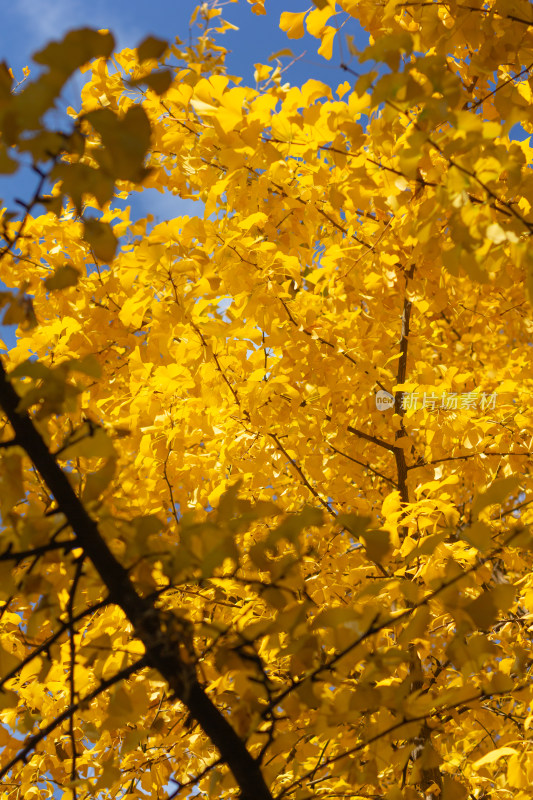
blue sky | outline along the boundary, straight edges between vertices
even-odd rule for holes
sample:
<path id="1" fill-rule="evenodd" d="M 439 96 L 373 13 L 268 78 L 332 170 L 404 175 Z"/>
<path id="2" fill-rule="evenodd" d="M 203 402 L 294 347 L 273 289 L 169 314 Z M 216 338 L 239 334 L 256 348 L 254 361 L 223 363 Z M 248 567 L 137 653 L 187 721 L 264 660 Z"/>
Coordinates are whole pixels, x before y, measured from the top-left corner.
<path id="1" fill-rule="evenodd" d="M 17 81 L 23 78 L 22 68 L 28 65 L 34 73 L 38 68 L 32 63 L 32 55 L 50 41 L 59 39 L 69 30 L 80 27 L 107 28 L 114 34 L 118 49 L 137 46 L 149 33 L 171 41 L 178 37 L 183 41 L 188 41 L 190 16 L 197 5 L 197 0 L 154 0 L 149 3 L 143 0 L 17 0 L 2 8 L 2 27 L 0 33 L 0 60 L 5 60 L 12 69 Z M 284 10 L 301 11 L 310 6 L 309 0 L 267 0 L 267 16 L 255 16 L 246 0 L 235 3 L 219 1 L 223 17 L 240 29 L 227 32 L 220 41 L 231 52 L 227 59 L 228 73 L 242 77 L 248 85 L 254 85 L 254 63 L 268 63 L 269 55 L 289 46 L 295 55 L 305 53 L 285 75 L 285 79 L 294 85 L 300 84 L 311 78 L 319 79 L 335 88 L 347 78 L 339 66 L 341 59 L 338 51 L 329 63 L 317 55 L 318 41 L 309 36 L 291 42 L 279 28 L 279 16 Z M 132 204 L 136 215 L 154 214 L 155 220 L 186 214 L 202 214 L 201 204 L 171 196 L 163 196 L 155 190 L 147 190 L 136 196 Z M 0 197 L 10 210 L 18 210 L 13 199 L 30 197 L 33 192 L 35 176 L 27 170 L 21 170 L 13 176 L 0 176 Z M 65 105 L 79 106 L 78 97 L 85 77 L 77 74 L 66 86 L 63 98 Z M 362 50 L 367 45 L 368 37 L 354 22 L 350 30 Z M 14 344 L 14 331 L 5 327 L 0 330 L 0 337 L 9 345 Z"/>
<path id="2" fill-rule="evenodd" d="M 115 35 L 118 49 L 137 46 L 149 33 L 173 42 L 177 36 L 183 41 L 189 41 L 189 19 L 197 4 L 197 0 L 124 0 L 18 0 L 3 10 L 0 38 L 0 60 L 5 60 L 13 70 L 16 80 L 21 80 L 23 67 L 28 66 L 33 72 L 39 69 L 32 61 L 32 55 L 50 41 L 59 39 L 69 30 L 80 27 L 107 28 Z M 310 6 L 309 0 L 267 0 L 268 16 L 255 16 L 246 0 L 231 2 L 218 1 L 223 17 L 238 27 L 239 31 L 229 31 L 219 39 L 230 52 L 227 63 L 229 73 L 241 77 L 249 85 L 254 85 L 254 63 L 267 63 L 271 54 L 288 47 L 300 58 L 285 74 L 284 79 L 294 85 L 302 84 L 310 78 L 321 80 L 335 88 L 346 79 L 346 73 L 340 68 L 341 58 L 338 50 L 329 63 L 316 53 L 319 41 L 307 35 L 301 40 L 289 40 L 279 28 L 279 17 L 283 10 L 304 10 Z M 170 213 L 174 215 L 199 213 L 197 203 L 164 197 L 155 190 L 147 190 L 135 199 L 135 210 L 142 214 L 153 213 L 157 221 Z M 16 209 L 14 197 L 26 198 L 32 194 L 35 176 L 24 170 L 13 176 L 0 176 L 0 196 L 11 211 Z M 78 74 L 66 85 L 63 97 L 64 104 L 79 107 L 79 94 L 86 76 Z M 368 37 L 353 20 L 349 30 L 362 50 L 368 42 Z"/>
<path id="3" fill-rule="evenodd" d="M 68 30 L 81 27 L 107 28 L 114 34 L 118 49 L 137 46 L 149 33 L 173 42 L 176 36 L 187 43 L 189 36 L 189 21 L 192 13 L 198 4 L 197 0 L 154 0 L 150 3 L 143 0 L 22 0 L 17 1 L 2 9 L 2 25 L 0 33 L 0 60 L 5 60 L 12 69 L 17 81 L 23 78 L 22 68 L 28 65 L 34 73 L 40 68 L 32 63 L 32 54 L 43 48 L 48 41 L 61 39 Z M 335 88 L 346 79 L 346 75 L 340 67 L 340 52 L 336 52 L 330 63 L 316 53 L 319 41 L 307 35 L 301 40 L 288 40 L 286 34 L 279 29 L 279 17 L 283 10 L 304 10 L 310 6 L 309 0 L 267 0 L 268 16 L 257 16 L 251 12 L 251 6 L 244 0 L 234 2 L 219 0 L 217 5 L 222 11 L 222 17 L 238 27 L 239 31 L 229 31 L 219 40 L 230 52 L 227 59 L 228 73 L 241 77 L 248 85 L 254 85 L 254 63 L 267 63 L 271 54 L 289 46 L 296 56 L 302 56 L 285 75 L 285 79 L 294 85 L 301 84 L 311 77 L 323 81 Z M 23 197 L 22 176 L 19 172 L 13 179 L 0 177 L 0 196 L 10 205 L 14 195 Z M 79 94 L 86 77 L 78 73 L 69 81 L 63 95 L 64 104 L 79 107 Z M 367 45 L 368 37 L 353 20 L 349 32 L 354 35 L 361 49 Z"/>
<path id="4" fill-rule="evenodd" d="M 176 37 L 188 41 L 190 17 L 197 4 L 196 0 L 123 0 L 16 0 L 11 4 L 3 4 L 0 36 L 0 60 L 5 60 L 14 72 L 16 81 L 22 79 L 23 66 L 32 66 L 32 55 L 50 41 L 59 39 L 69 30 L 80 27 L 106 28 L 112 31 L 117 41 L 117 49 L 137 46 L 149 33 L 173 42 Z M 266 63 L 273 52 L 289 47 L 299 59 L 285 74 L 284 80 L 298 86 L 310 78 L 321 80 L 335 88 L 349 76 L 339 67 L 343 56 L 347 60 L 346 46 L 342 55 L 338 48 L 337 39 L 332 59 L 328 62 L 317 54 L 318 41 L 308 35 L 299 40 L 289 40 L 279 28 L 279 18 L 282 10 L 301 11 L 311 6 L 311 0 L 266 0 L 267 16 L 255 16 L 246 0 L 235 2 L 219 0 L 223 17 L 238 27 L 239 31 L 228 31 L 220 41 L 231 52 L 227 59 L 228 73 L 243 77 L 245 84 L 254 85 L 254 63 Z M 202 214 L 202 204 L 162 195 L 152 188 L 136 195 L 132 203 L 134 215 L 142 216 L 152 212 L 156 222 L 172 216 Z M 0 196 L 9 210 L 15 210 L 14 197 L 28 198 L 33 192 L 36 177 L 25 169 L 12 176 L 0 176 Z M 85 77 L 79 73 L 68 83 L 62 99 L 65 105 L 78 106 L 79 93 Z M 343 31 L 354 36 L 356 45 L 362 50 L 368 44 L 368 37 L 353 20 Z M 368 71 L 372 64 L 359 65 L 354 58 L 350 63 L 355 70 Z M 0 333 L 0 337 L 10 345 L 14 336 L 4 328 Z M 523 132 L 517 124 L 510 134 L 523 139 Z"/>
<path id="5" fill-rule="evenodd" d="M 16 0 L 10 4 L 4 3 L 0 36 L 0 60 L 5 60 L 13 70 L 17 80 L 21 79 L 23 66 L 32 66 L 31 56 L 51 40 L 58 40 L 69 30 L 78 27 L 108 28 L 116 36 L 117 48 L 137 46 L 149 33 L 171 41 L 177 36 L 186 41 L 189 36 L 189 20 L 198 0 L 84 0 Z M 254 15 L 247 0 L 218 0 L 223 17 L 238 27 L 239 31 L 228 31 L 220 40 L 230 52 L 227 61 L 229 74 L 241 76 L 246 84 L 254 85 L 254 63 L 267 63 L 271 54 L 288 46 L 299 59 L 285 74 L 284 79 L 294 85 L 300 85 L 311 77 L 320 80 L 335 88 L 349 76 L 339 67 L 343 56 L 348 61 L 347 47 L 341 56 L 338 43 L 341 37 L 337 37 L 332 59 L 328 62 L 317 54 L 318 41 L 309 35 L 299 40 L 289 40 L 279 28 L 279 17 L 283 10 L 299 11 L 311 7 L 311 0 L 266 0 L 267 16 Z M 147 190 L 135 198 L 135 211 L 143 215 L 152 212 L 156 221 L 173 215 L 201 213 L 199 204 L 173 197 L 168 198 L 153 190 Z M 13 201 L 16 196 L 23 198 L 31 196 L 35 177 L 22 171 L 11 177 L 0 176 L 0 196 L 11 211 L 15 209 Z M 64 104 L 77 107 L 84 76 L 79 73 L 68 83 L 63 96 Z M 342 31 L 354 36 L 356 45 L 362 50 L 368 44 L 368 35 L 352 20 Z M 350 64 L 355 70 L 368 71 L 372 66 L 371 62 L 360 66 L 354 58 Z M 523 132 L 517 124 L 510 134 L 523 139 Z"/>
<path id="6" fill-rule="evenodd" d="M 143 0 L 47 0 L 18 0 L 2 9 L 2 30 L 0 36 L 1 57 L 5 59 L 20 78 L 23 65 L 31 65 L 31 54 L 42 47 L 45 42 L 58 38 L 69 29 L 85 26 L 110 29 L 114 34 L 120 47 L 134 47 L 149 33 L 171 40 L 176 36 L 187 40 L 189 29 L 189 19 L 197 4 L 196 0 L 154 0 L 150 3 Z M 223 18 L 238 26 L 240 31 L 226 33 L 223 40 L 226 47 L 233 51 L 228 61 L 230 71 L 243 77 L 245 81 L 253 81 L 254 62 L 266 63 L 270 54 L 288 45 L 298 54 L 307 49 L 307 54 L 290 72 L 290 83 L 299 83 L 311 77 L 336 85 L 346 78 L 339 66 L 338 53 L 329 64 L 316 54 L 318 41 L 310 37 L 290 42 L 278 26 L 280 13 L 285 10 L 300 11 L 312 5 L 308 0 L 267 0 L 267 16 L 255 16 L 246 0 L 240 0 L 236 3 L 220 2 Z M 356 30 L 355 21 L 350 31 L 364 48 L 367 38 L 364 33 Z"/>

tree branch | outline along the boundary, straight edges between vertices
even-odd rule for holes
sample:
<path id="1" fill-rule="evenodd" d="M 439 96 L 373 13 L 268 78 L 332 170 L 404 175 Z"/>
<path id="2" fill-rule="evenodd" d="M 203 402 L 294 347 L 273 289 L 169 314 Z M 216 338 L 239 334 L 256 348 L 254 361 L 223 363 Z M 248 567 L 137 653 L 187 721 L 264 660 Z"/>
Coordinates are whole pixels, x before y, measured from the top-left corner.
<path id="1" fill-rule="evenodd" d="M 0 780 L 4 777 L 15 765 L 21 761 L 25 762 L 28 756 L 42 740 L 58 727 L 66 720 L 70 718 L 82 705 L 90 701 L 119 681 L 126 679 L 136 672 L 148 665 L 148 660 L 146 656 L 120 671 L 110 678 L 104 680 L 91 692 L 78 701 L 72 704 L 66 709 L 50 723 L 28 739 L 24 746 L 5 766 L 0 769 Z"/>
<path id="2" fill-rule="evenodd" d="M 56 500 L 59 508 L 67 519 L 76 537 L 77 542 L 91 561 L 108 590 L 110 601 L 121 607 L 134 629 L 134 633 L 145 645 L 147 663 L 158 670 L 178 699 L 184 704 L 219 751 L 232 772 L 242 792 L 242 800 L 272 800 L 272 796 L 265 782 L 259 767 L 231 725 L 209 698 L 197 679 L 193 657 L 183 660 L 182 651 L 187 648 L 180 619 L 155 607 L 153 599 L 140 596 L 131 581 L 128 572 L 116 558 L 101 535 L 96 523 L 90 516 L 74 491 L 65 472 L 59 467 L 27 412 L 18 410 L 20 399 L 8 379 L 3 365 L 0 361 L 0 403 L 14 431 L 15 436 L 30 458 Z"/>

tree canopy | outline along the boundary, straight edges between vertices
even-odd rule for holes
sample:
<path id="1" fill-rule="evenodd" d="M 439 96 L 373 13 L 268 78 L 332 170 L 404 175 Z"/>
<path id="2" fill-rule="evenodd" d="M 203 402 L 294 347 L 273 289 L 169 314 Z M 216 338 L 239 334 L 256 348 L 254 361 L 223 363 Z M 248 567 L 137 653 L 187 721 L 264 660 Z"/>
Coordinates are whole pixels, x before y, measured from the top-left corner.
<path id="1" fill-rule="evenodd" d="M 475 800 L 531 797 L 533 550 L 531 515 L 533 223 L 532 148 L 509 134 L 533 134 L 533 9 L 526 0 L 413 1 L 315 0 L 308 10 L 283 12 L 279 24 L 292 40 L 311 33 L 320 55 L 344 71 L 337 89 L 312 79 L 298 87 L 287 82 L 290 49 L 255 67 L 255 88 L 226 73 L 223 8 L 205 2 L 195 13 L 196 37 L 186 42 L 148 37 L 135 49 L 117 52 L 110 31 L 74 30 L 34 55 L 40 69 L 17 86 L 7 65 L 0 66 L 0 172 L 11 174 L 30 163 L 36 191 L 22 203 L 22 215 L 2 210 L 0 253 L 2 321 L 19 325 L 16 346 L 2 348 L 0 371 L 0 781 L 5 798 L 241 798 L 245 800 L 352 798 Z M 136 218 L 131 199 L 147 188 L 198 201 L 198 216 Z M 80 70 L 87 78 L 78 103 L 54 126 L 65 85 Z M 360 54 L 346 33 L 353 18 L 369 33 L 370 45 Z M 267 0 L 250 1 L 250 13 L 265 15 L 265 27 L 278 25 Z"/>

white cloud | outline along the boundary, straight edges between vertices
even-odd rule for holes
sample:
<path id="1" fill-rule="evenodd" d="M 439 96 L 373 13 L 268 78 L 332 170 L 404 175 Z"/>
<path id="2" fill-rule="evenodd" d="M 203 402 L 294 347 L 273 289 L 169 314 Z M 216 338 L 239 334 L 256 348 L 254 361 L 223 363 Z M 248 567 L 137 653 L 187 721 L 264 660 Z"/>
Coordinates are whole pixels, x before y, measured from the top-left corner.
<path id="1" fill-rule="evenodd" d="M 143 32 L 134 16 L 127 12 L 129 0 L 116 0 L 112 7 L 107 0 L 92 0 L 88 3 L 83 0 L 17 0 L 10 9 L 10 13 L 20 30 L 26 52 L 32 54 L 39 51 L 51 41 L 60 41 L 68 31 L 78 28 L 89 27 L 96 29 L 109 29 L 115 38 L 117 51 L 123 48 L 136 46 L 143 37 Z M 65 104 L 78 108 L 80 92 L 87 79 L 86 75 L 75 73 L 64 90 L 63 97 Z M 26 61 L 33 74 L 36 69 L 29 56 Z M 55 124 L 61 126 L 61 120 L 56 120 Z"/>
<path id="2" fill-rule="evenodd" d="M 115 35 L 119 47 L 130 46 L 137 43 L 141 33 L 137 25 L 128 20 L 128 14 L 117 13 L 117 8 L 110 8 L 109 3 L 104 0 L 94 0 L 90 3 L 85 3 L 79 0 L 17 0 L 11 11 L 19 18 L 26 29 L 26 36 L 30 41 L 30 46 L 34 48 L 44 46 L 48 41 L 60 39 L 68 30 L 80 27 L 107 28 Z"/>
<path id="3" fill-rule="evenodd" d="M 18 0 L 13 9 L 18 16 L 22 18 L 28 33 L 34 44 L 39 45 L 56 38 L 67 30 L 77 26 L 80 15 L 80 4 L 78 0 L 49 0 L 45 3 L 40 0 Z"/>

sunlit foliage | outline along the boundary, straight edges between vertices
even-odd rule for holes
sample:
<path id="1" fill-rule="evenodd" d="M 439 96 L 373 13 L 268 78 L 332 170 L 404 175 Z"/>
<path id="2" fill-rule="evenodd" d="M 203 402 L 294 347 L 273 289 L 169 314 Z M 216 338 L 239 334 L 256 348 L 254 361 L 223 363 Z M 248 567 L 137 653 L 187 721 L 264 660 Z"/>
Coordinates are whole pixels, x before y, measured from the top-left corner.
<path id="1" fill-rule="evenodd" d="M 37 188 L 17 217 L 3 210 L 0 273 L 5 322 L 19 324 L 17 345 L 2 352 L 0 468 L 0 633 L 2 793 L 7 798 L 130 798 L 241 797 L 245 800 L 333 798 L 526 798 L 531 796 L 533 541 L 530 531 L 532 412 L 533 175 L 531 146 L 510 133 L 533 134 L 533 9 L 525 0 L 377 3 L 373 0 L 315 0 L 312 8 L 283 12 L 279 24 L 291 40 L 311 33 L 321 56 L 340 63 L 339 40 L 352 56 L 337 89 L 314 80 L 292 87 L 283 68 L 290 54 L 256 66 L 255 89 L 226 74 L 222 34 L 232 28 L 209 3 L 197 10 L 198 37 L 189 44 L 147 38 L 137 48 L 116 53 L 111 33 L 81 30 L 35 55 L 42 70 L 15 88 L 8 67 L 0 67 L 0 170 L 9 173 L 31 160 Z M 198 216 L 133 219 L 131 200 L 146 188 L 198 202 Z M 61 130 L 52 129 L 49 116 L 70 76 L 80 69 L 87 78 L 77 109 L 68 108 Z M 355 17 L 370 34 L 370 46 L 360 55 L 343 27 Z M 255 0 L 249 10 L 276 26 L 268 1 Z"/>

